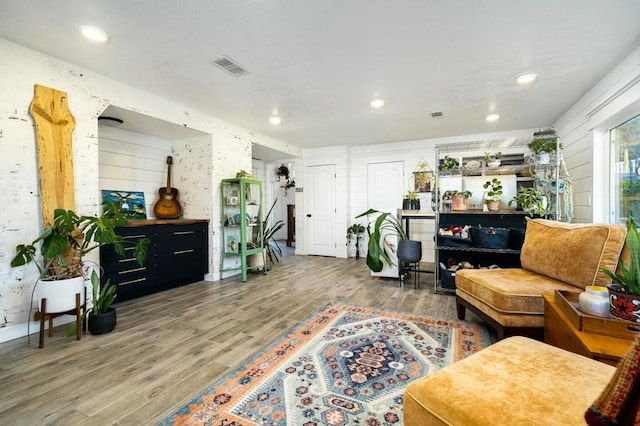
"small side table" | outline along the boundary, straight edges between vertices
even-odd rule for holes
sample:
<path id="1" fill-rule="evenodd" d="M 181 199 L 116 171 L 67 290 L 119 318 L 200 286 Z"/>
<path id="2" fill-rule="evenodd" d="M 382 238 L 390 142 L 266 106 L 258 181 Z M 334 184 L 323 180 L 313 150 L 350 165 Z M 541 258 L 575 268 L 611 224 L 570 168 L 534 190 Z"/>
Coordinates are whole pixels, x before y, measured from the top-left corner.
<path id="1" fill-rule="evenodd" d="M 545 308 L 544 319 L 544 339 L 545 343 L 615 366 L 626 354 L 632 345 L 633 340 L 609 336 L 601 334 L 584 332 L 579 330 L 575 327 L 561 310 L 554 300 L 554 296 L 544 294 L 544 301 Z"/>

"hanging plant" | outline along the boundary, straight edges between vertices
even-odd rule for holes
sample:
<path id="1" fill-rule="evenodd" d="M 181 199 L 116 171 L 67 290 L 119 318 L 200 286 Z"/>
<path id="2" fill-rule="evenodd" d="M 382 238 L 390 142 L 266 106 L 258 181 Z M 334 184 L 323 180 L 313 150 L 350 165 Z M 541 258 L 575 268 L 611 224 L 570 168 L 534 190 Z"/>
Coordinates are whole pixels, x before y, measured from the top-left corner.
<path id="1" fill-rule="evenodd" d="M 284 177 L 287 181 L 289 178 L 289 169 L 286 165 L 282 164 L 277 168 L 276 173 L 276 175 L 280 177 Z"/>
<path id="2" fill-rule="evenodd" d="M 283 185 L 280 187 L 284 188 L 284 194 L 286 197 L 288 190 L 289 189 L 295 187 L 295 180 L 287 180 L 284 185 Z"/>

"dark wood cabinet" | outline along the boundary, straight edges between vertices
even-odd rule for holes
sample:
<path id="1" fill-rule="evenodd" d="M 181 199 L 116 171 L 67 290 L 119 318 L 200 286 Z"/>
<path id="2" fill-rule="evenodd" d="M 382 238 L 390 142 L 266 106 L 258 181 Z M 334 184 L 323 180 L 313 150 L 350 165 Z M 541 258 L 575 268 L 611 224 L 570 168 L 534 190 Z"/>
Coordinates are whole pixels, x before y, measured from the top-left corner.
<path id="1" fill-rule="evenodd" d="M 148 238 L 150 242 L 147 257 L 143 266 L 138 265 L 133 255 L 133 250 L 127 246 L 124 256 L 120 256 L 109 246 L 101 248 L 100 259 L 103 270 L 102 283 L 109 279 L 118 286 L 118 296 L 116 301 L 120 302 L 178 286 L 202 280 L 208 271 L 208 222 L 204 220 L 188 220 L 132 221 L 129 226 L 117 229 L 118 234 L 131 241 Z"/>

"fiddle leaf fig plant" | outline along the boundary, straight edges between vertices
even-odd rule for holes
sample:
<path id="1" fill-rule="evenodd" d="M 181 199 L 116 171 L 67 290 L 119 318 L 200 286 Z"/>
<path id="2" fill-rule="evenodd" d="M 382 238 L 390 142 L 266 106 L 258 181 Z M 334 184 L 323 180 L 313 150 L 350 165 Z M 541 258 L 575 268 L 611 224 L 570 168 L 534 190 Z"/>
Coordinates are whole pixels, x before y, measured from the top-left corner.
<path id="1" fill-rule="evenodd" d="M 380 272 L 384 267 L 383 261 L 390 265 L 394 264 L 392 260 L 384 249 L 382 244 L 387 244 L 386 239 L 386 234 L 383 236 L 384 231 L 389 231 L 389 233 L 395 234 L 401 239 L 409 239 L 402 225 L 398 219 L 391 214 L 374 209 L 369 209 L 355 217 L 358 218 L 374 214 L 379 214 L 376 219 L 368 224 L 367 231 L 369 239 L 368 243 L 367 262 L 367 266 L 374 272 Z"/>

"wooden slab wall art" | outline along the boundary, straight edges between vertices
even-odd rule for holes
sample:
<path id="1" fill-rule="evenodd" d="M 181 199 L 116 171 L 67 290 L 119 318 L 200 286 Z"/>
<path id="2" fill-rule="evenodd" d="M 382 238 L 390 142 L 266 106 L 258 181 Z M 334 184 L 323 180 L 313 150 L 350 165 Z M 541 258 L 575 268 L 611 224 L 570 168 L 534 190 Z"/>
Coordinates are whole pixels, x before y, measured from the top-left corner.
<path id="1" fill-rule="evenodd" d="M 34 95 L 30 108 L 30 112 L 35 121 L 38 152 L 41 206 L 44 227 L 52 224 L 54 210 L 58 208 L 71 209 L 75 210 L 75 192 L 72 141 L 72 133 L 75 127 L 75 120 L 68 107 L 68 100 L 67 93 L 36 84 L 34 88 Z"/>

